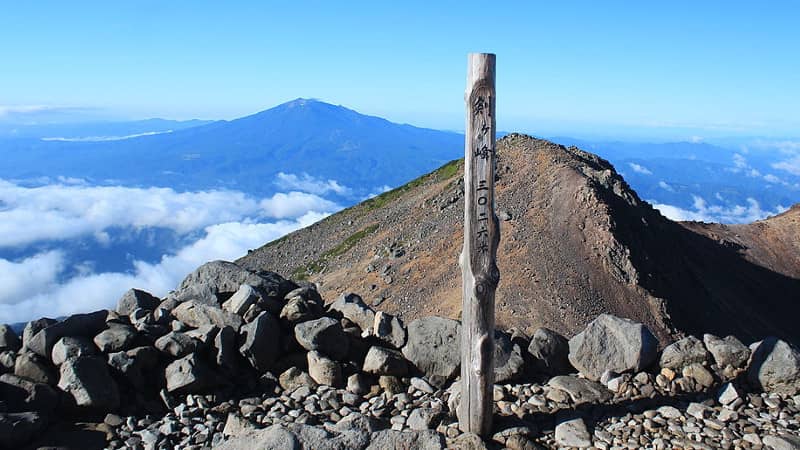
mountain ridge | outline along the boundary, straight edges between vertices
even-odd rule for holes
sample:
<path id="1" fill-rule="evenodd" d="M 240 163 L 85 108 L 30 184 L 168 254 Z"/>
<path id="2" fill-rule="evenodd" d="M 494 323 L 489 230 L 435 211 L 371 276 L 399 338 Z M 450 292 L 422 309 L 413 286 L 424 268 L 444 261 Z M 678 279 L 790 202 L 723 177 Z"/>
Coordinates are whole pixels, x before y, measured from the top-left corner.
<path id="1" fill-rule="evenodd" d="M 790 299 L 800 291 L 799 275 L 791 262 L 780 264 L 782 253 L 794 252 L 798 245 L 788 225 L 774 228 L 772 238 L 760 241 L 751 238 L 751 227 L 772 227 L 773 218 L 750 225 L 709 227 L 672 222 L 639 198 L 608 161 L 573 147 L 567 147 L 513 133 L 498 141 L 497 206 L 501 221 L 501 245 L 497 256 L 502 278 L 497 293 L 497 317 L 500 324 L 530 331 L 543 324 L 569 336 L 598 314 L 608 312 L 646 323 L 664 343 L 686 333 L 704 331 L 750 338 L 766 330 L 797 343 L 798 333 L 788 317 L 800 307 Z M 460 306 L 460 277 L 456 263 L 461 244 L 461 162 L 453 162 L 399 189 L 349 209 L 249 253 L 238 261 L 250 269 L 270 269 L 318 282 L 324 298 L 331 298 L 346 289 L 368 293 L 374 303 L 407 319 L 434 314 L 457 317 Z M 738 244 L 731 246 L 729 232 L 739 233 Z M 784 215 L 790 220 L 800 209 L 795 207 Z M 793 242 L 779 248 L 775 242 Z"/>

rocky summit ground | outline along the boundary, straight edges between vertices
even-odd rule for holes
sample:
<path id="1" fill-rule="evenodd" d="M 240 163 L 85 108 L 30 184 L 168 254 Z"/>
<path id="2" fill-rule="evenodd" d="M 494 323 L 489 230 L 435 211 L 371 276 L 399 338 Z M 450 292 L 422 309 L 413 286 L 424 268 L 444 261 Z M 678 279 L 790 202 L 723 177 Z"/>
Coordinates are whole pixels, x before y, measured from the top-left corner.
<path id="1" fill-rule="evenodd" d="M 800 344 L 800 232 L 800 205 L 781 215 L 748 225 L 730 225 L 672 222 L 641 200 L 607 161 L 584 151 L 513 133 L 497 142 L 496 200 L 501 232 L 497 263 L 501 274 L 496 307 L 497 324 L 531 333 L 543 325 L 572 336 L 601 313 L 611 313 L 646 323 L 664 345 L 686 334 L 731 334 L 748 341 L 769 334 Z M 369 304 L 408 320 L 435 314 L 457 319 L 461 308 L 461 280 L 457 260 L 463 242 L 463 161 L 455 161 L 427 175 L 253 251 L 237 262 L 253 270 L 273 270 L 291 277 L 317 282 L 323 297 L 330 299 L 345 291 L 360 292 Z"/>
<path id="2" fill-rule="evenodd" d="M 271 449 L 432 449 L 653 448 L 800 449 L 800 352 L 785 341 L 770 336 L 746 346 L 734 336 L 687 336 L 659 350 L 659 341 L 648 327 L 632 320 L 602 313 L 569 339 L 550 329 L 540 327 L 532 335 L 496 330 L 494 360 L 494 429 L 485 437 L 459 431 L 455 414 L 459 402 L 460 322 L 432 315 L 407 322 L 369 306 L 357 294 L 347 293 L 325 302 L 313 284 L 288 280 L 272 272 L 247 270 L 233 263 L 217 261 L 200 267 L 163 300 L 137 289 L 127 292 L 114 310 L 73 315 L 62 320 L 40 319 L 28 323 L 20 337 L 9 326 L 0 326 L 0 448 Z"/>

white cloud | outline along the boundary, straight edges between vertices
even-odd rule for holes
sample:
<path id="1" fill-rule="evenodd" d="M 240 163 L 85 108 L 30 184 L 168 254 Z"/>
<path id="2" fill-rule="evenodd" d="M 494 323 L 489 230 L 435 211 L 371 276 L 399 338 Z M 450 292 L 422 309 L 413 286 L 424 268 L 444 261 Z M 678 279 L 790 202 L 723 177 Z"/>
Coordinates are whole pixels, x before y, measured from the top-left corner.
<path id="1" fill-rule="evenodd" d="M 642 174 L 648 175 L 652 175 L 652 173 L 650 170 L 643 166 L 635 163 L 629 163 L 629 166 L 636 172 Z"/>
<path id="2" fill-rule="evenodd" d="M 92 273 L 90 266 L 80 270 L 81 274 L 62 283 L 56 281 L 65 268 L 63 253 L 56 251 L 43 253 L 18 262 L 0 259 L 0 315 L 0 323 L 11 323 L 41 317 L 55 317 L 106 308 L 113 308 L 120 297 L 126 290 L 133 287 L 145 290 L 161 298 L 177 286 L 186 275 L 205 262 L 218 259 L 233 260 L 246 254 L 247 250 L 255 248 L 297 229 L 307 226 L 329 215 L 310 211 L 294 220 L 282 220 L 270 223 L 244 222 L 227 222 L 206 227 L 204 236 L 173 254 L 165 255 L 156 263 L 134 261 L 132 273 Z"/>
<path id="3" fill-rule="evenodd" d="M 693 210 L 685 209 L 672 205 L 655 203 L 651 201 L 654 208 L 659 210 L 664 216 L 672 220 L 681 221 L 696 221 L 726 223 L 747 223 L 751 222 L 784 212 L 788 208 L 778 205 L 774 211 L 764 210 L 756 200 L 748 197 L 746 205 L 736 205 L 730 206 L 714 205 L 710 205 L 701 197 L 697 196 L 693 196 Z"/>
<path id="4" fill-rule="evenodd" d="M 663 181 L 659 181 L 658 186 L 665 190 L 672 192 L 674 192 L 674 188 L 670 185 L 664 181 L 662 180 Z"/>
<path id="5" fill-rule="evenodd" d="M 734 168 L 728 170 L 734 173 L 738 173 L 742 172 L 749 177 L 760 177 L 761 173 L 756 169 L 751 166 L 747 161 L 745 157 L 738 153 L 734 153 L 733 158 Z"/>
<path id="6" fill-rule="evenodd" d="M 341 195 L 350 195 L 351 189 L 345 186 L 341 185 L 335 180 L 330 179 L 326 180 L 322 180 L 305 173 L 299 175 L 279 172 L 276 177 L 274 184 L 282 189 L 293 190 L 299 190 L 313 194 L 322 195 L 331 192 Z"/>
<path id="7" fill-rule="evenodd" d="M 310 210 L 317 211 L 333 211 L 342 208 L 335 203 L 313 194 L 293 191 L 288 193 L 277 193 L 270 198 L 264 199 L 260 202 L 260 206 L 267 216 L 281 219 L 298 217 Z"/>
<path id="8" fill-rule="evenodd" d="M 785 184 L 785 182 L 778 177 L 772 174 L 768 174 L 763 176 L 764 180 L 770 183 L 777 184 Z"/>
<path id="9" fill-rule="evenodd" d="M 309 211 L 331 212 L 340 209 L 339 205 L 315 195 L 299 192 L 279 193 L 270 198 L 258 201 L 238 191 L 213 191 L 177 192 L 169 188 L 133 188 L 114 186 L 88 186 L 75 179 L 64 179 L 62 183 L 37 187 L 24 187 L 0 179 L 0 204 L 4 205 L 0 213 L 0 247 L 24 246 L 39 241 L 69 239 L 93 233 L 101 243 L 105 239 L 100 233 L 112 226 L 137 228 L 158 227 L 167 228 L 183 234 L 214 224 L 241 220 L 245 217 L 268 217 L 280 219 L 298 217 Z"/>
<path id="10" fill-rule="evenodd" d="M 172 130 L 165 130 L 163 131 L 155 131 L 119 136 L 99 136 L 77 137 L 49 137 L 41 138 L 42 141 L 80 142 L 103 142 L 124 140 L 141 137 L 163 134 L 172 132 Z"/>
<path id="11" fill-rule="evenodd" d="M 800 176 L 800 155 L 791 158 L 777 163 L 773 163 L 772 167 L 776 169 L 785 171 L 793 175 Z"/>

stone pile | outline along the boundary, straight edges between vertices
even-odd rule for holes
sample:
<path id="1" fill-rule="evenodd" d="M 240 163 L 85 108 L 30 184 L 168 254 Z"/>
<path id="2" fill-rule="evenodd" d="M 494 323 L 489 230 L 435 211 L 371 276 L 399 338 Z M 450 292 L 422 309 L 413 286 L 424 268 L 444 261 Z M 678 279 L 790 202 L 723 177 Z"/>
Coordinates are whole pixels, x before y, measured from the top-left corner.
<path id="1" fill-rule="evenodd" d="M 688 336 L 659 351 L 657 340 L 643 324 L 603 314 L 570 340 L 548 329 L 538 329 L 530 339 L 518 332 L 495 334 L 495 434 L 485 439 L 458 431 L 457 423 L 460 323 L 450 319 L 428 316 L 405 325 L 400 318 L 370 308 L 356 294 L 344 294 L 327 306 L 313 285 L 289 281 L 272 272 L 251 272 L 231 263 L 218 261 L 201 266 L 163 300 L 137 289 L 125 293 L 114 310 L 74 315 L 59 321 L 45 318 L 27 323 L 20 337 L 7 326 L 0 326 L 0 446 L 14 449 L 30 441 L 58 419 L 93 420 L 111 448 L 252 448 L 359 449 L 396 448 L 531 449 L 557 447 L 638 448 L 800 448 L 800 353 L 786 342 L 770 337 L 747 347 L 734 337 Z"/>

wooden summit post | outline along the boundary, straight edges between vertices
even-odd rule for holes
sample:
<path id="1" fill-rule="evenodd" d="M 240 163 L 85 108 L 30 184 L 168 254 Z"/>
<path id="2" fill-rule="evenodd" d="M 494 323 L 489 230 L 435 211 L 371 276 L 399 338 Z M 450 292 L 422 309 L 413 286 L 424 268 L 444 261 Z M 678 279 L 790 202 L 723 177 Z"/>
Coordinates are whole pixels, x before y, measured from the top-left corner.
<path id="1" fill-rule="evenodd" d="M 495 291 L 499 280 L 499 271 L 496 265 L 496 253 L 500 238 L 498 220 L 494 212 L 495 138 L 496 131 L 495 110 L 495 54 L 471 53 L 468 57 L 467 86 L 465 96 L 466 105 L 465 160 L 464 184 L 465 194 L 464 217 L 464 241 L 460 262 L 462 272 L 463 294 L 461 341 L 461 398 L 458 411 L 459 425 L 462 431 L 488 436 L 492 429 L 494 368 L 493 362 L 495 313 L 494 306 Z"/>

